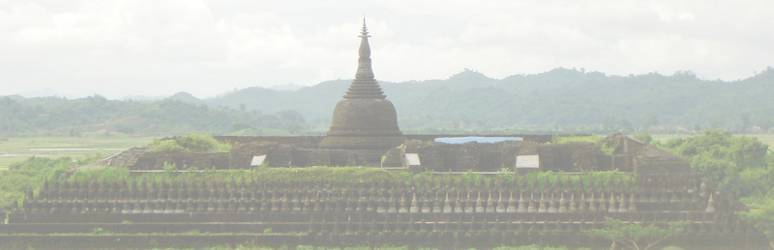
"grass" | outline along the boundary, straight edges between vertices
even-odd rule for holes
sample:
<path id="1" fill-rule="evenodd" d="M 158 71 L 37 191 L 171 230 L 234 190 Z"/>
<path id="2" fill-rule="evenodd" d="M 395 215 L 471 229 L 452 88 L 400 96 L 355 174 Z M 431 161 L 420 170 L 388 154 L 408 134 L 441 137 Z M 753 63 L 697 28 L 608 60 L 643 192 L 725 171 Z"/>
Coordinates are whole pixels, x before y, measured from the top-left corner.
<path id="1" fill-rule="evenodd" d="M 603 137 L 601 136 L 593 135 L 589 135 L 587 136 L 556 136 L 552 139 L 552 143 L 559 144 L 580 143 L 597 143 L 603 139 Z"/>
<path id="2" fill-rule="evenodd" d="M 237 184 L 234 182 L 249 182 L 273 185 L 320 183 L 345 188 L 360 188 L 363 184 L 372 183 L 391 185 L 406 185 L 411 184 L 421 188 L 431 188 L 443 182 L 476 186 L 497 184 L 514 185 L 538 189 L 552 188 L 561 183 L 564 187 L 573 188 L 590 185 L 603 190 L 611 188 L 619 190 L 633 187 L 634 181 L 632 174 L 615 171 L 603 171 L 569 175 L 555 172 L 536 172 L 519 175 L 512 172 L 503 172 L 496 175 L 483 175 L 471 172 L 461 175 L 434 175 L 430 172 L 392 171 L 368 167 L 342 167 L 272 168 L 264 167 L 248 170 L 209 171 L 190 173 L 163 172 L 132 175 L 126 168 L 114 167 L 86 169 L 74 167 L 89 163 L 87 160 L 74 161 L 69 158 L 53 159 L 38 157 L 15 164 L 9 170 L 0 172 L 0 208 L 21 204 L 26 195 L 26 191 L 37 192 L 45 181 L 88 183 L 97 182 L 106 183 L 140 183 L 144 185 L 151 183 L 163 183 L 174 185 L 183 182 L 199 182 L 203 181 L 228 185 Z"/>
<path id="3" fill-rule="evenodd" d="M 138 175 L 132 175 L 126 168 L 108 167 L 109 168 L 81 169 L 57 180 L 84 183 L 97 182 L 110 183 L 153 182 L 173 185 L 183 182 L 198 182 L 202 181 L 227 184 L 233 181 L 240 182 L 252 182 L 273 185 L 278 184 L 325 183 L 329 185 L 347 188 L 356 188 L 368 183 L 394 185 L 416 185 L 420 187 L 428 187 L 437 185 L 443 182 L 449 183 L 471 185 L 490 185 L 494 184 L 515 185 L 537 189 L 544 189 L 562 185 L 567 188 L 579 188 L 590 185 L 603 190 L 612 189 L 621 190 L 633 187 L 634 181 L 633 174 L 616 171 L 604 171 L 588 172 L 570 175 L 556 172 L 535 172 L 522 175 L 518 175 L 512 172 L 493 175 L 483 175 L 471 172 L 461 175 L 435 175 L 429 172 L 416 173 L 408 171 L 388 171 L 383 169 L 367 167 L 337 167 L 275 168 L 262 167 L 250 170 L 228 170 L 179 173 L 171 172 L 149 173 Z"/>
<path id="4" fill-rule="evenodd" d="M 32 158 L 21 163 L 15 164 L 10 170 L 0 172 L 0 208 L 12 207 L 13 203 L 19 204 L 25 196 L 26 191 L 31 191 L 35 192 L 42 184 L 45 180 L 56 178 L 63 175 L 73 163 L 71 159 L 67 158 L 52 159 L 42 158 Z"/>
<path id="5" fill-rule="evenodd" d="M 756 137 L 762 142 L 770 146 L 770 147 L 774 147 L 774 134 L 753 134 L 748 136 Z"/>
<path id="6" fill-rule="evenodd" d="M 114 136 L 87 136 L 83 137 L 22 137 L 0 138 L 0 171 L 5 170 L 13 163 L 22 161 L 33 156 L 37 157 L 50 158 L 68 157 L 76 159 L 98 155 L 108 155 L 131 147 L 144 145 L 152 141 L 154 138 L 146 137 Z"/>
<path id="7" fill-rule="evenodd" d="M 354 246 L 338 247 L 305 245 L 295 246 L 291 248 L 286 246 L 280 247 L 271 247 L 248 245 L 239 245 L 237 246 L 216 246 L 202 249 L 217 250 L 253 250 L 276 249 L 286 249 L 309 250 L 370 250 L 374 249 L 383 250 L 407 250 L 411 249 L 426 250 L 435 250 L 441 248 L 425 247 L 392 246 Z M 524 245 L 526 246 L 503 246 L 492 248 L 495 250 L 564 250 L 568 249 L 567 247 L 555 246 Z"/>
<path id="8" fill-rule="evenodd" d="M 765 144 L 769 145 L 770 148 L 774 148 L 774 134 L 733 134 L 736 136 L 741 136 L 752 137 L 756 138 Z M 670 139 L 690 137 L 696 135 L 692 134 L 654 134 L 652 136 L 654 140 L 665 141 Z"/>
<path id="9" fill-rule="evenodd" d="M 303 250 L 371 250 L 375 249 L 380 250 L 407 250 L 411 249 L 422 250 L 435 250 L 444 248 L 426 247 L 392 246 L 388 245 L 370 246 L 342 246 L 338 247 L 328 246 L 303 245 L 291 246 L 272 246 L 248 245 L 227 245 L 205 246 L 194 248 L 181 248 L 177 247 L 163 248 L 151 248 L 155 250 L 172 250 L 195 249 L 218 250 L 286 250 L 290 249 Z M 60 237 L 83 236 L 104 236 L 108 237 L 123 236 L 167 236 L 171 237 L 178 236 L 192 236 L 188 234 L 111 234 L 105 235 L 83 234 L 11 234 L 9 235 L 0 235 L 1 236 L 39 236 Z M 522 245 L 524 246 L 502 246 L 491 249 L 498 250 L 566 250 L 570 248 L 558 246 Z M 258 236 L 261 234 L 228 234 L 222 233 L 206 236 L 230 236 L 234 235 L 253 236 Z M 589 248 L 576 248 L 579 249 L 591 249 Z"/>

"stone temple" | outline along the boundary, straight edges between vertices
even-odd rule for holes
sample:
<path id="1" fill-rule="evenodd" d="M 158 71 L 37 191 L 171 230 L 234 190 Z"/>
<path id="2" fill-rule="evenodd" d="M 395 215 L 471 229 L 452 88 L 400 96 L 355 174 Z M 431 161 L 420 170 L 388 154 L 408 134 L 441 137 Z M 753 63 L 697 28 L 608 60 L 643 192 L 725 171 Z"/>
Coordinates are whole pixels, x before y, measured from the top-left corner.
<path id="1" fill-rule="evenodd" d="M 1 249 L 48 248 L 52 249 L 188 247 L 197 248 L 208 245 L 258 244 L 277 247 L 302 245 L 341 246 L 403 246 L 447 249 L 490 248 L 535 244 L 606 249 L 611 243 L 588 236 L 586 231 L 604 226 L 607 217 L 640 224 L 661 225 L 670 221 L 686 221 L 685 229 L 667 241 L 671 244 L 692 249 L 766 249 L 766 238 L 736 216 L 740 206 L 730 194 L 718 192 L 700 178 L 684 159 L 621 134 L 615 134 L 595 142 L 577 141 L 563 142 L 555 135 L 438 135 L 402 134 L 398 126 L 396 110 L 383 93 L 372 72 L 368 32 L 363 25 L 357 73 L 348 90 L 334 109 L 330 129 L 326 136 L 221 136 L 215 138 L 233 145 L 229 153 L 150 152 L 143 148 L 133 148 L 103 160 L 104 165 L 128 168 L 131 175 L 128 179 L 71 181 L 60 179 L 47 180 L 39 190 L 29 190 L 20 204 L 0 213 Z M 364 181 L 363 176 L 343 178 L 320 177 L 314 174 L 283 179 L 261 173 L 273 172 L 309 174 L 299 169 L 311 166 L 361 166 L 384 169 L 364 169 L 378 174 L 379 180 Z M 615 170 L 632 179 L 594 179 L 582 177 L 600 170 Z M 562 173 L 557 179 L 538 181 L 520 171 L 550 171 Z M 259 171 L 227 171 L 212 173 L 197 168 L 221 170 L 258 168 Z M 168 173 L 161 169 L 168 164 L 190 170 Z M 246 175 L 243 180 L 214 175 L 235 172 Z M 187 177 L 157 181 L 158 174 Z M 326 168 L 313 168 L 310 172 L 321 170 L 343 174 Z M 525 179 L 500 180 L 502 176 Z"/>
<path id="2" fill-rule="evenodd" d="M 537 156 L 541 170 L 561 171 L 616 170 L 645 172 L 657 168 L 639 166 L 664 165 L 675 166 L 674 171 L 685 172 L 688 167 L 686 163 L 664 152 L 636 143 L 626 144 L 631 139 L 620 136 L 613 136 L 607 140 L 619 141 L 626 146 L 620 155 L 608 155 L 591 143 L 553 144 L 553 135 L 472 135 L 414 134 L 404 135 L 399 128 L 396 109 L 383 92 L 373 73 L 369 40 L 370 36 L 364 21 L 361 31 L 356 74 L 348 89 L 333 110 L 330 127 L 325 136 L 220 136 L 216 138 L 233 145 L 231 152 L 202 154 L 192 153 L 167 153 L 145 152 L 143 148 L 131 149 L 105 160 L 106 165 L 127 166 L 137 171 L 162 169 L 165 163 L 172 163 L 181 168 L 198 167 L 221 169 L 244 169 L 264 165 L 271 167 L 347 166 L 365 166 L 395 168 L 417 167 L 424 170 L 443 171 L 475 171 L 492 172 L 507 168 L 515 168 L 520 155 Z M 640 157 L 647 152 L 657 152 L 657 157 Z M 449 143 L 448 141 L 460 141 L 469 143 Z"/>

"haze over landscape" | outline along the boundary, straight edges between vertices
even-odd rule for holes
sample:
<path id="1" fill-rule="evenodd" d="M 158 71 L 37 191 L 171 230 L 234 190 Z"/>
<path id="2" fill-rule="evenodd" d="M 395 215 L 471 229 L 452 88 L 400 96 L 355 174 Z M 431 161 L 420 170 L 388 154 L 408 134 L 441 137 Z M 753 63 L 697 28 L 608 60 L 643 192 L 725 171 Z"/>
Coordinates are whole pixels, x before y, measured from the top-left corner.
<path id="1" fill-rule="evenodd" d="M 602 73 L 559 68 L 548 72 L 531 75 L 516 75 L 503 79 L 492 79 L 478 72 L 467 70 L 443 80 L 416 81 L 396 83 L 385 82 L 381 84 L 387 96 L 395 103 L 401 128 L 416 133 L 460 132 L 467 131 L 595 133 L 646 131 L 654 133 L 682 133 L 713 129 L 719 129 L 743 133 L 767 133 L 774 127 L 774 69 L 768 69 L 754 76 L 738 81 L 703 81 L 688 71 L 670 75 L 650 74 L 631 76 L 609 76 Z M 51 97 L 27 98 L 16 96 L 0 97 L 0 115 L 4 117 L 0 131 L 0 135 L 23 135 L 46 134 L 62 135 L 107 132 L 144 135 L 175 134 L 202 131 L 218 134 L 266 134 L 323 133 L 330 124 L 330 111 L 350 83 L 346 80 L 336 80 L 294 90 L 277 90 L 259 87 L 252 87 L 225 93 L 211 98 L 197 98 L 185 92 L 162 98 L 140 101 L 109 100 L 98 96 L 74 99 Z"/>
<path id="2" fill-rule="evenodd" d="M 372 2 L 368 1 L 319 2 L 173 1 L 0 1 L 0 96 L 0 115 L 5 117 L 0 135 L 71 134 L 114 132 L 125 134 L 179 134 L 196 131 L 224 134 L 273 134 L 322 133 L 330 125 L 330 111 L 354 75 L 357 39 L 353 39 L 361 18 L 367 15 L 371 30 L 375 75 L 399 111 L 398 120 L 405 130 L 419 133 L 467 131 L 580 132 L 647 131 L 666 133 L 682 133 L 714 128 L 738 132 L 768 132 L 774 125 L 774 77 L 770 57 L 774 52 L 774 33 L 763 32 L 774 25 L 774 10 L 766 0 L 704 3 L 700 1 L 603 1 L 592 4 L 569 1 L 489 1 L 483 4 L 473 1 Z"/>
<path id="3" fill-rule="evenodd" d="M 774 3 L 770 1 L 673 1 L 597 0 L 593 1 L 421 0 L 411 1 L 85 0 L 0 0 L 0 249 L 293 249 L 347 250 L 481 249 L 504 250 L 681 250 L 774 249 L 774 68 Z"/>
<path id="4" fill-rule="evenodd" d="M 160 97 L 184 91 L 200 98 L 207 98 L 236 89 L 287 85 L 310 86 L 324 81 L 353 78 L 356 40 L 351 39 L 360 19 L 366 16 L 372 29 L 376 77 L 387 82 L 445 79 L 468 67 L 496 79 L 504 79 L 514 75 L 543 73 L 559 67 L 584 69 L 612 75 L 646 74 L 653 72 L 669 75 L 679 71 L 692 71 L 701 79 L 734 81 L 752 76 L 771 65 L 770 55 L 774 54 L 774 33 L 768 31 L 774 24 L 774 8 L 769 1 L 672 1 L 597 1 L 593 3 L 572 1 L 378 1 L 227 1 L 19 1 L 1 0 L 0 7 L 0 95 L 84 97 L 96 94 L 114 99 L 142 96 Z"/>

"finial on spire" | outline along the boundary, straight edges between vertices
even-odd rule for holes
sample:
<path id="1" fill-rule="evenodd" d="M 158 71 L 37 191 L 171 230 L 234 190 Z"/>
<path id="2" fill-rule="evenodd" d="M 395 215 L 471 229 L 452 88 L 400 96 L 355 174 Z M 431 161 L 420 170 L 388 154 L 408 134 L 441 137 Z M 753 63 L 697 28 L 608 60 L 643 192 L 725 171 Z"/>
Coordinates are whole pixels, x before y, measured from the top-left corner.
<path id="1" fill-rule="evenodd" d="M 360 36 L 360 40 L 361 40 L 358 52 L 358 65 L 354 80 L 345 96 L 346 99 L 359 98 L 369 98 L 384 99 L 385 97 L 381 89 L 375 79 L 371 63 L 371 52 L 368 37 L 369 37 L 365 19 L 363 19 L 363 24 Z"/>
<path id="2" fill-rule="evenodd" d="M 363 25 L 361 30 L 361 34 L 360 37 L 370 37 L 370 35 L 368 35 L 367 27 L 366 25 L 366 21 L 364 17 L 363 19 Z"/>

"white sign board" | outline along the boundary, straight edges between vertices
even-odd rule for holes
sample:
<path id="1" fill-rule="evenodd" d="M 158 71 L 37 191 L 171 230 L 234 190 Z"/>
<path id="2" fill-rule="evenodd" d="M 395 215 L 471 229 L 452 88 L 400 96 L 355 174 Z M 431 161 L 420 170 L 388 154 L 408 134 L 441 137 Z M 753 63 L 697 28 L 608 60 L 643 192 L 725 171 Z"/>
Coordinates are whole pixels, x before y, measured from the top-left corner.
<path id="1" fill-rule="evenodd" d="M 535 169 L 540 167 L 540 164 L 539 155 L 520 155 L 516 156 L 516 168 L 531 168 Z"/>
<path id="2" fill-rule="evenodd" d="M 259 155 L 257 156 L 253 156 L 250 166 L 252 167 L 256 166 L 260 166 L 263 165 L 266 158 L 266 155 Z"/>
<path id="3" fill-rule="evenodd" d="M 419 155 L 415 153 L 408 153 L 406 154 L 405 155 L 406 165 L 409 166 L 421 166 Z"/>

